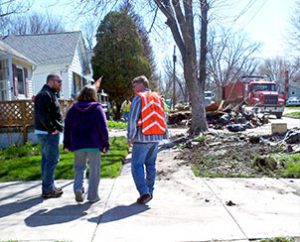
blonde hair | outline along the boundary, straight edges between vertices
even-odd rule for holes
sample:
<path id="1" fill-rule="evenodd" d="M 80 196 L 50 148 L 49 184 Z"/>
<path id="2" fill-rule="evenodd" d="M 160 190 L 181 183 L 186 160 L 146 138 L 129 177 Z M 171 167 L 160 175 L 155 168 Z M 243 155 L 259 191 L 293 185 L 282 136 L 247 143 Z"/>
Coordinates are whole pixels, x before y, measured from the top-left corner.
<path id="1" fill-rule="evenodd" d="M 135 77 L 132 81 L 132 85 L 136 84 L 143 83 L 143 84 L 145 87 L 149 87 L 149 82 L 146 76 L 142 75 L 141 76 Z"/>
<path id="2" fill-rule="evenodd" d="M 97 93 L 95 87 L 94 87 L 90 85 L 86 86 L 84 86 L 77 98 L 77 101 L 81 102 L 85 101 L 86 102 L 97 102 Z"/>

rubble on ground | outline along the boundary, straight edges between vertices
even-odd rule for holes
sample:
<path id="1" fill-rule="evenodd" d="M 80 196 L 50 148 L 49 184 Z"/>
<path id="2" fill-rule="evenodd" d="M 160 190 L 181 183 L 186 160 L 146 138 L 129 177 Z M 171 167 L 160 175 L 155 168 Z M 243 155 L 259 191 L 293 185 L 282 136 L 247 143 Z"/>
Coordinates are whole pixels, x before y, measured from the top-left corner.
<path id="1" fill-rule="evenodd" d="M 253 111 L 245 110 L 245 107 L 240 104 L 235 106 L 229 104 L 225 106 L 225 102 L 223 100 L 214 103 L 207 107 L 206 108 L 206 112 L 207 120 L 209 128 L 218 129 L 227 129 L 232 132 L 236 132 L 243 131 L 247 129 L 255 128 L 262 125 L 269 123 L 268 115 L 264 114 L 258 114 Z M 182 125 L 187 126 L 191 124 L 191 111 L 186 109 L 186 107 L 183 109 L 176 109 L 169 114 L 168 123 L 171 125 Z"/>
<path id="2" fill-rule="evenodd" d="M 294 137 L 299 134 L 300 130 L 294 129 L 289 131 L 284 135 L 257 136 L 244 133 L 229 133 L 222 130 L 209 132 L 185 141 L 182 145 L 183 150 L 179 158 L 193 163 L 193 170 L 197 170 L 200 176 L 211 177 L 259 177 L 266 176 L 276 177 L 286 165 L 286 161 L 282 157 L 282 152 L 295 153 L 300 153 L 300 141 L 290 144 L 285 141 L 291 142 L 290 137 Z M 300 177 L 298 173 L 291 176 Z"/>

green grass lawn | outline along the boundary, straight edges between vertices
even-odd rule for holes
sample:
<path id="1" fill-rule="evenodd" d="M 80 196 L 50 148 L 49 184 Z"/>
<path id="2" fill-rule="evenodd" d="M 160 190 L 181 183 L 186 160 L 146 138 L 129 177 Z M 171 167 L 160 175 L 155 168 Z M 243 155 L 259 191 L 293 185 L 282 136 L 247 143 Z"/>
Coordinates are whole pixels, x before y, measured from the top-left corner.
<path id="1" fill-rule="evenodd" d="M 108 121 L 108 128 L 113 129 L 127 129 L 127 122 L 121 122 L 108 120 L 107 123 Z"/>
<path id="2" fill-rule="evenodd" d="M 26 145 L 20 146 L 11 146 L 5 149 L 0 150 L 0 182 L 23 180 L 41 180 L 40 162 L 41 158 L 40 153 L 40 146 L 27 143 Z M 122 166 L 122 162 L 128 153 L 127 141 L 125 137 L 112 137 L 110 140 L 110 151 L 106 154 L 101 154 L 101 177 L 112 178 L 119 176 Z M 73 179 L 74 175 L 73 163 L 74 161 L 74 156 L 73 152 L 64 152 L 61 147 L 60 159 L 55 174 L 56 179 Z"/>
<path id="3" fill-rule="evenodd" d="M 299 153 L 297 154 L 293 154 L 287 155 L 289 154 L 283 154 L 278 157 L 278 160 L 285 164 L 283 169 L 281 170 L 280 171 L 280 177 L 296 178 L 300 178 L 300 155 Z"/>
<path id="4" fill-rule="evenodd" d="M 286 117 L 296 118 L 300 118 L 300 111 L 294 111 L 296 112 L 291 112 L 284 115 Z"/>

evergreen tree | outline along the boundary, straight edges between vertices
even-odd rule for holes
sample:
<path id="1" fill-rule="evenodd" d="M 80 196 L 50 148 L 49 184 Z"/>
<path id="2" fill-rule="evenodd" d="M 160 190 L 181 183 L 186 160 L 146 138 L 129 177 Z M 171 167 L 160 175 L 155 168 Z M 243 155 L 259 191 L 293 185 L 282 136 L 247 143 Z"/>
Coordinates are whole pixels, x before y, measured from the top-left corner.
<path id="1" fill-rule="evenodd" d="M 145 57 L 143 51 L 143 46 L 137 32 L 137 27 L 129 14 L 123 11 L 119 12 L 111 12 L 106 15 L 99 27 L 96 35 L 97 43 L 94 49 L 94 56 L 92 59 L 92 66 L 95 79 L 101 76 L 103 76 L 101 87 L 109 94 L 110 100 L 116 108 L 115 113 L 115 118 L 120 118 L 120 107 L 125 98 L 130 98 L 132 95 L 131 80 L 138 75 L 144 75 L 148 77 L 151 75 L 151 68 L 149 62 Z"/>
<path id="2" fill-rule="evenodd" d="M 155 60 L 151 43 L 149 38 L 148 33 L 144 25 L 143 18 L 142 20 L 141 16 L 136 13 L 133 6 L 130 2 L 129 0 L 124 0 L 123 4 L 120 7 L 120 11 L 124 11 L 130 15 L 135 23 L 137 27 L 137 31 L 142 42 L 144 55 L 148 60 L 150 64 L 151 70 L 150 82 L 153 88 L 157 89 L 158 85 L 158 80 L 156 63 Z"/>

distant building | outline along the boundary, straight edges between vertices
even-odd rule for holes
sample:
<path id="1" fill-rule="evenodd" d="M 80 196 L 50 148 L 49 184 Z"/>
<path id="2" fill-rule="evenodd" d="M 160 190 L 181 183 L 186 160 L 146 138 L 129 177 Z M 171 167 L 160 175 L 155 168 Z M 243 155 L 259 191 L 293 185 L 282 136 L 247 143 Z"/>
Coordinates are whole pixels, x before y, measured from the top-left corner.
<path id="1" fill-rule="evenodd" d="M 297 82 L 291 82 L 289 85 L 289 96 L 287 97 L 296 97 L 300 98 L 300 81 L 295 81 Z"/>

